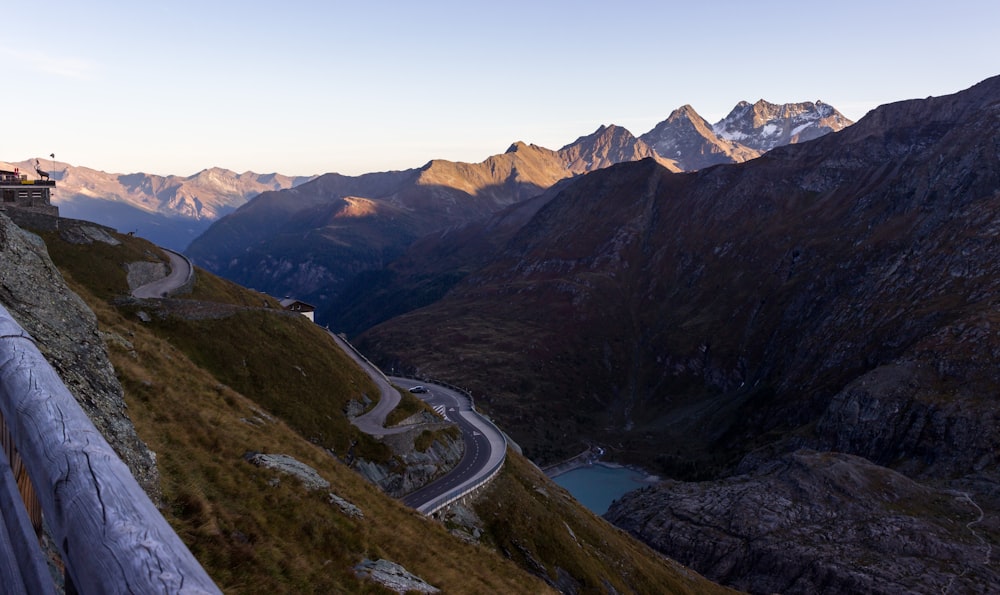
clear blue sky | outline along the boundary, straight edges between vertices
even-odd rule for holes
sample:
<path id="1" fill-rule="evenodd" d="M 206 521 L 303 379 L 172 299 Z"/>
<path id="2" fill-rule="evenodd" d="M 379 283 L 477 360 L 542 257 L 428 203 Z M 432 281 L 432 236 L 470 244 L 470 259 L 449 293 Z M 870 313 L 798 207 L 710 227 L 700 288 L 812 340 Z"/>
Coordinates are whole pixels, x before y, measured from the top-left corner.
<path id="1" fill-rule="evenodd" d="M 2 129 L 0 133 L 0 160 L 15 161 L 55 153 L 57 160 L 116 173 L 191 174 L 208 167 L 299 175 L 332 172 L 351 174 L 417 167 L 434 158 L 478 162 L 519 140 L 557 149 L 603 124 L 620 124 L 639 136 L 685 103 L 714 123 L 739 101 L 763 99 L 777 103 L 824 100 L 855 120 L 880 103 L 957 92 L 1000 72 L 1000 1 L 847 0 L 836 2 L 703 0 L 699 2 L 517 0 L 483 3 L 474 0 L 383 2 L 217 0 L 146 2 L 48 0 L 30 4 L 3 2 L 4 26 L 0 41 Z"/>

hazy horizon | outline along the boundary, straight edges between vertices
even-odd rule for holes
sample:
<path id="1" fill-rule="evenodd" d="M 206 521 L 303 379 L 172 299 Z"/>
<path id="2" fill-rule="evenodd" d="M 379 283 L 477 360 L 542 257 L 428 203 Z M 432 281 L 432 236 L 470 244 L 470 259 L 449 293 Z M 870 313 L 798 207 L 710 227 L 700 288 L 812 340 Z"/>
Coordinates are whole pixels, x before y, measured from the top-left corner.
<path id="1" fill-rule="evenodd" d="M 856 121 L 878 104 L 957 92 L 1000 73 L 1000 52 L 995 51 L 1000 4 L 959 0 L 943 11 L 938 3 L 912 2 L 899 6 L 848 1 L 831 8 L 784 1 L 763 6 L 732 2 L 676 6 L 658 2 L 635 2 L 612 6 L 595 2 L 514 2 L 486 7 L 450 1 L 369 3 L 295 1 L 278 6 L 257 2 L 125 4 L 103 0 L 84 5 L 57 0 L 15 20 L 0 43 L 0 53 L 9 79 L 26 92 L 5 94 L 6 121 L 0 158 L 18 160 L 55 153 L 57 160 L 115 173 L 143 172 L 187 176 L 209 167 L 287 175 L 356 174 L 419 167 L 432 158 L 479 163 L 517 140 L 557 149 L 603 125 L 616 124 L 640 135 L 686 103 L 711 122 L 719 120 L 740 100 L 785 103 L 822 100 Z"/>

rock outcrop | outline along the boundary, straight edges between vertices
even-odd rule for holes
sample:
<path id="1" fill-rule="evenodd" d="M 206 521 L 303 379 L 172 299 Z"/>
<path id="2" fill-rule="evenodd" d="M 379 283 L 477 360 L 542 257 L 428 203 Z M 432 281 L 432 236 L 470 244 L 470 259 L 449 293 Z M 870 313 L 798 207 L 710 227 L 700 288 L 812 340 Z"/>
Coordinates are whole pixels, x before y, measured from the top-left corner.
<path id="1" fill-rule="evenodd" d="M 939 371 L 922 362 L 902 362 L 881 366 L 862 375 L 833 396 L 816 426 L 817 438 L 809 443 L 815 448 L 852 453 L 918 478 L 949 478 L 968 473 L 993 476 L 993 482 L 1000 482 L 996 464 L 1000 437 L 1000 411 L 987 399 L 958 390 L 953 398 L 942 398 L 942 393 L 929 389 L 939 381 Z"/>
<path id="2" fill-rule="evenodd" d="M 66 386 L 154 502 L 159 502 L 159 478 L 154 455 L 137 435 L 133 425 L 127 414 L 123 391 L 109 360 L 106 346 L 99 332 L 96 317 L 81 299 L 67 287 L 60 273 L 50 259 L 45 245 L 41 238 L 14 225 L 7 217 L 0 215 L 0 301 L 24 329 L 34 338 L 39 349 L 62 379 Z"/>
<path id="3" fill-rule="evenodd" d="M 130 290 L 133 290 L 144 285 L 157 281 L 166 277 L 169 273 L 169 266 L 164 262 L 140 261 L 127 264 L 127 282 Z"/>
<path id="4" fill-rule="evenodd" d="M 366 578 L 381 585 L 386 588 L 397 593 L 437 593 L 441 590 L 432 586 L 422 579 L 414 575 L 398 564 L 382 559 L 373 561 L 367 559 L 362 561 L 354 570 L 359 577 Z"/>
<path id="5" fill-rule="evenodd" d="M 330 483 L 325 479 L 313 468 L 288 455 L 278 454 L 268 454 L 253 452 L 249 452 L 244 455 L 245 460 L 256 466 L 278 471 L 284 474 L 291 475 L 299 479 L 307 490 L 313 490 L 326 489 L 330 487 Z"/>
<path id="6" fill-rule="evenodd" d="M 992 548 L 983 538 L 1000 526 L 968 493 L 930 488 L 858 457 L 800 450 L 728 479 L 701 483 L 669 481 L 628 494 L 613 504 L 605 517 L 671 557 L 714 580 L 752 593 L 905 593 L 994 592 L 1000 591 L 1000 571 L 993 564 Z"/>
<path id="7" fill-rule="evenodd" d="M 356 460 L 354 464 L 355 469 L 387 493 L 395 497 L 400 497 L 416 490 L 451 470 L 458 464 L 464 453 L 464 441 L 459 437 L 452 437 L 446 430 L 454 425 L 437 421 L 429 422 L 421 417 L 420 423 L 408 424 L 412 426 L 408 431 L 395 434 L 389 434 L 379 438 L 392 450 L 395 458 L 386 465 L 360 459 Z M 418 450 L 416 443 L 422 436 L 427 437 L 433 436 L 425 450 Z M 406 420 L 399 425 L 408 425 Z"/>

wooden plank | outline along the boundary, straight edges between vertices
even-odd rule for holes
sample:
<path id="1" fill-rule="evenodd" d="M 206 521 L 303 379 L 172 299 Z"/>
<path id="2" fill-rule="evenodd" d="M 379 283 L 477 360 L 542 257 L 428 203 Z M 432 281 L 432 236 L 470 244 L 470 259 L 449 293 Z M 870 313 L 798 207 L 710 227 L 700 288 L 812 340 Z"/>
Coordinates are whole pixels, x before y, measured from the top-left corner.
<path id="1" fill-rule="evenodd" d="M 0 456 L 0 514 L 3 520 L 2 535 L 0 542 L 0 582 L 3 586 L 3 593 L 19 593 L 48 595 L 55 593 L 54 585 L 32 524 L 23 505 L 12 470 L 5 456 Z"/>
<path id="2" fill-rule="evenodd" d="M 36 534 L 40 534 L 42 527 L 42 514 L 40 506 L 35 495 L 33 486 L 21 459 L 16 449 L 11 436 L 4 420 L 2 412 L 0 412 L 0 442 L 6 455 L 6 460 L 9 464 L 20 496 Z"/>
<path id="3" fill-rule="evenodd" d="M 139 486 L 128 470 L 74 399 L 32 341 L 0 305 L 0 408 L 31 478 L 53 539 L 60 551 L 73 584 L 80 593 L 219 593 L 219 590 Z"/>

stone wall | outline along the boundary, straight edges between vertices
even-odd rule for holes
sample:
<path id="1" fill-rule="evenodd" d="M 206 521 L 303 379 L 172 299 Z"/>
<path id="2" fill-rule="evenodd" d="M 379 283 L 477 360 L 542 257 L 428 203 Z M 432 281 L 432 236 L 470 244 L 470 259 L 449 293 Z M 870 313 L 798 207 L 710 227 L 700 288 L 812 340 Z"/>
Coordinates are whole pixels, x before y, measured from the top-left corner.
<path id="1" fill-rule="evenodd" d="M 54 231 L 58 229 L 59 224 L 58 207 L 54 206 L 46 206 L 26 208 L 9 205 L 4 205 L 0 204 L 0 213 L 4 214 L 19 227 L 41 231 Z"/>

